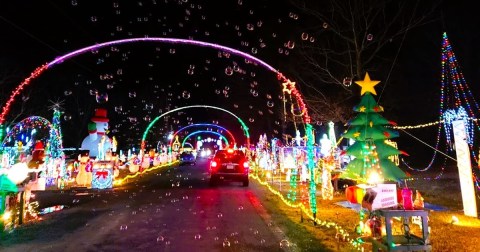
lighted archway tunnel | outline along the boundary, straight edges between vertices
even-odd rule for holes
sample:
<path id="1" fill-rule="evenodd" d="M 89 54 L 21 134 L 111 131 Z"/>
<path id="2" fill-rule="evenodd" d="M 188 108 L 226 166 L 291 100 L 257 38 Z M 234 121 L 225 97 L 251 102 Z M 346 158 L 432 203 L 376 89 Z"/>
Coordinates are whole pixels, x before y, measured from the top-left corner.
<path id="1" fill-rule="evenodd" d="M 186 136 L 185 137 L 182 142 L 181 147 L 183 148 L 186 143 L 186 141 L 192 137 L 193 136 L 200 134 L 212 134 L 217 136 L 222 140 L 224 141 L 226 146 L 229 146 L 230 144 L 228 140 L 225 136 L 221 134 L 216 132 L 203 130 L 198 130 L 200 131 L 195 131 L 191 133 Z"/>
<path id="2" fill-rule="evenodd" d="M 205 105 L 190 105 L 192 106 L 187 106 L 174 109 L 171 110 L 155 118 L 147 127 L 143 134 L 142 140 L 141 143 L 141 149 L 145 149 L 146 145 L 146 139 L 152 127 L 163 117 L 169 114 L 179 111 L 194 108 L 202 108 L 219 110 L 229 114 L 236 118 L 237 120 L 240 124 L 246 138 L 246 142 L 248 147 L 250 144 L 250 135 L 248 129 L 248 128 L 242 119 L 233 113 L 225 109 L 213 106 Z"/>
<path id="3" fill-rule="evenodd" d="M 231 143 L 233 144 L 237 143 L 236 142 L 235 138 L 231 131 L 221 126 L 215 124 L 203 123 L 198 123 L 196 124 L 192 124 L 181 128 L 175 132 L 173 133 L 172 138 L 169 143 L 169 146 L 172 146 L 173 141 L 178 134 L 183 131 L 190 128 L 197 127 L 210 127 L 219 129 L 225 131 L 233 142 Z"/>

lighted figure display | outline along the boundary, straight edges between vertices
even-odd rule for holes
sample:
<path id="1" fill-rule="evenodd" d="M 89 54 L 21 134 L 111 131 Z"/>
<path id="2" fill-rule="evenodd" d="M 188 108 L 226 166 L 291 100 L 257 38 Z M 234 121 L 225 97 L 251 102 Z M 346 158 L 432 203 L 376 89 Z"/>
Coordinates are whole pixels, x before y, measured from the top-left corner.
<path id="1" fill-rule="evenodd" d="M 332 143 L 330 139 L 328 139 L 327 134 L 323 134 L 321 139 L 320 140 L 320 152 L 324 158 L 325 157 L 330 156 L 332 151 Z"/>
<path id="2" fill-rule="evenodd" d="M 354 107 L 354 111 L 360 113 L 349 121 L 349 129 L 345 132 L 344 137 L 354 139 L 355 143 L 346 150 L 346 154 L 356 157 L 346 167 L 345 172 L 341 174 L 341 177 L 355 180 L 358 182 L 375 184 L 380 183 L 384 180 L 396 181 L 406 178 L 406 174 L 388 158 L 393 155 L 404 154 L 405 153 L 385 143 L 386 139 L 398 137 L 398 132 L 391 129 L 386 128 L 385 125 L 394 124 L 383 117 L 378 113 L 383 112 L 383 108 L 377 104 L 372 95 L 376 95 L 374 86 L 381 81 L 372 81 L 367 73 L 363 81 L 354 82 L 362 87 L 361 91 L 362 97 L 360 104 Z"/>
<path id="3" fill-rule="evenodd" d="M 88 155 L 84 155 L 80 157 L 80 164 L 78 173 L 76 177 L 76 181 L 77 185 L 81 186 L 90 187 L 91 185 L 92 180 L 92 176 L 93 162 L 90 160 Z"/>
<path id="4" fill-rule="evenodd" d="M 106 131 L 109 125 L 108 124 L 109 120 L 107 117 L 107 113 L 106 109 L 100 108 L 96 108 L 94 117 L 90 120 L 93 121 L 88 126 L 89 135 L 82 140 L 81 148 L 85 150 L 89 150 L 89 155 L 102 161 L 105 157 L 105 153 L 113 148 L 112 140 L 106 135 Z"/>

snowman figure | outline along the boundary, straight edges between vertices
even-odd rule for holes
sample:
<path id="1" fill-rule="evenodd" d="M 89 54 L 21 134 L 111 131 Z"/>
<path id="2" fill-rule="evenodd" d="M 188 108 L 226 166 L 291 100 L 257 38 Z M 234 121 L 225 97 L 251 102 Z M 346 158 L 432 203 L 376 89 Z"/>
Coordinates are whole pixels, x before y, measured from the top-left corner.
<path id="1" fill-rule="evenodd" d="M 89 150 L 89 155 L 91 158 L 95 158 L 99 160 L 104 160 L 107 152 L 112 149 L 112 140 L 105 134 L 108 129 L 108 124 L 109 120 L 107 117 L 107 110 L 102 108 L 97 108 L 94 115 L 91 120 L 92 121 L 88 126 L 89 135 L 82 140 L 81 149 Z"/>

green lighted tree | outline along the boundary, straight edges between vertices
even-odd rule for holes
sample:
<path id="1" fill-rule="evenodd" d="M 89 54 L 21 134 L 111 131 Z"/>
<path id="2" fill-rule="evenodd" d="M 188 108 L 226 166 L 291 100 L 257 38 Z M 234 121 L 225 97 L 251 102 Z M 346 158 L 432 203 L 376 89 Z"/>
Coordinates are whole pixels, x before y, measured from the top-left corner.
<path id="1" fill-rule="evenodd" d="M 354 180 L 363 183 L 377 183 L 383 180 L 397 181 L 401 179 L 406 178 L 406 174 L 389 159 L 390 156 L 401 154 L 407 154 L 385 143 L 385 140 L 398 137 L 398 132 L 385 126 L 390 124 L 394 125 L 394 123 L 389 121 L 378 113 L 383 112 L 383 107 L 378 105 L 372 95 L 376 95 L 374 87 L 381 81 L 371 81 L 367 72 L 363 81 L 354 82 L 362 87 L 361 92 L 362 98 L 359 104 L 353 110 L 359 114 L 349 121 L 349 129 L 344 133 L 343 137 L 355 140 L 355 143 L 346 150 L 346 154 L 356 157 L 347 166 L 345 171 L 340 177 Z"/>

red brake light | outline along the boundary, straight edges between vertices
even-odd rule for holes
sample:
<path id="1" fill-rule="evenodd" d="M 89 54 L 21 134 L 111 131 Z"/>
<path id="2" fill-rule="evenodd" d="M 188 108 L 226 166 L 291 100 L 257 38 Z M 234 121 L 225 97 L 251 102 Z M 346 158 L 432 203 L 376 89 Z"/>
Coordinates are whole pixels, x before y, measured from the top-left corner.
<path id="1" fill-rule="evenodd" d="M 213 168 L 217 167 L 217 162 L 215 161 L 211 161 L 211 165 L 209 165 Z"/>
<path id="2" fill-rule="evenodd" d="M 243 164 L 244 169 L 245 168 L 248 168 L 249 166 L 249 162 L 247 161 L 246 160 Z"/>

